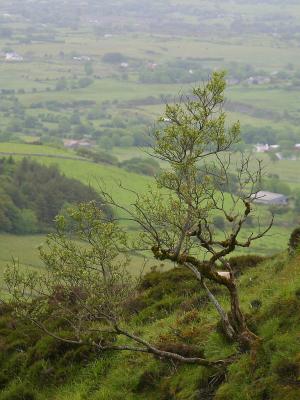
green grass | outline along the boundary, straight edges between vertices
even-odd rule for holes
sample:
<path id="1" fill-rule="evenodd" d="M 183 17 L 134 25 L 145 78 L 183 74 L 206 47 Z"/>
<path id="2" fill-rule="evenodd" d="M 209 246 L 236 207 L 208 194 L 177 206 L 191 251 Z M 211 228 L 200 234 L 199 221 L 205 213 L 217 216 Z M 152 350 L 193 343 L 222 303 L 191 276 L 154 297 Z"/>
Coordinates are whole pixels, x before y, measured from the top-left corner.
<path id="1" fill-rule="evenodd" d="M 252 366 L 255 361 L 248 355 L 242 356 L 240 360 L 232 366 L 226 383 L 219 388 L 216 395 L 217 400 L 258 400 L 263 389 L 273 391 L 273 400 L 280 400 L 285 389 L 287 395 L 284 399 L 297 400 L 300 393 L 299 387 L 287 386 L 276 376 L 275 365 L 284 361 L 296 359 L 300 349 L 297 345 L 297 331 L 300 326 L 299 315 L 289 314 L 295 305 L 296 300 L 295 293 L 300 284 L 298 269 L 299 257 L 294 260 L 289 260 L 283 255 L 271 261 L 266 262 L 258 267 L 247 272 L 243 276 L 240 282 L 240 290 L 243 309 L 251 314 L 260 326 L 259 332 L 264 340 L 262 347 L 257 356 L 256 367 Z M 133 400 L 142 398 L 152 400 L 162 397 L 166 387 L 170 387 L 170 394 L 173 390 L 178 400 L 196 399 L 197 390 L 204 384 L 207 373 L 202 368 L 183 366 L 170 373 L 164 385 L 159 386 L 151 385 L 144 391 L 140 392 L 136 391 L 142 376 L 141 371 L 156 371 L 158 375 L 162 374 L 160 362 L 139 355 L 116 355 L 110 362 L 110 368 L 101 370 L 108 361 L 94 363 L 86 370 L 82 372 L 80 381 L 76 380 L 67 385 L 56 393 L 58 400 L 70 400 L 73 394 L 77 400 L 84 398 L 84 393 L 90 388 L 93 373 L 99 372 L 101 384 L 95 386 L 94 393 L 91 398 L 96 400 L 109 398 L 113 400 L 121 399 L 120 395 L 122 391 L 122 398 Z M 223 353 L 233 351 L 232 347 L 221 340 L 218 334 L 211 332 L 205 343 L 207 356 L 216 357 Z M 161 329 L 171 323 L 176 324 L 174 317 L 170 316 L 145 328 L 148 334 L 157 335 L 156 329 Z M 256 313 L 250 308 L 250 302 L 255 299 L 260 299 L 263 307 Z M 202 327 L 209 321 L 209 316 L 202 314 Z M 271 375 L 273 380 L 268 381 Z M 272 321 L 277 320 L 277 325 Z"/>
<path id="2" fill-rule="evenodd" d="M 153 181 L 151 178 L 133 173 L 130 173 L 116 167 L 109 166 L 102 164 L 95 164 L 93 163 L 74 160 L 65 160 L 57 159 L 54 164 L 58 166 L 61 172 L 62 172 L 68 177 L 77 179 L 84 183 L 93 187 L 97 190 L 100 187 L 105 187 L 107 191 L 123 205 L 129 205 L 135 196 L 131 193 L 120 188 L 120 183 L 126 188 L 136 191 L 145 192 L 147 188 Z M 53 160 L 46 157 L 41 157 L 37 160 L 45 165 L 49 165 L 53 164 Z"/>
<path id="3" fill-rule="evenodd" d="M 45 165 L 57 165 L 61 171 L 68 177 L 77 179 L 86 184 L 98 189 L 102 185 L 106 186 L 107 191 L 120 201 L 124 205 L 128 205 L 135 196 L 120 188 L 120 182 L 126 188 L 137 191 L 142 192 L 146 191 L 148 186 L 153 182 L 153 179 L 139 174 L 131 173 L 117 167 L 85 161 L 63 159 L 59 158 L 55 159 L 45 156 L 40 156 L 35 158 L 35 160 Z M 61 155 L 72 156 L 72 152 L 44 146 L 21 144 L 0 143 L 0 152 L 11 152 L 25 154 L 49 154 L 53 155 L 57 154 Z M 16 156 L 17 159 L 24 155 Z"/>
<path id="4" fill-rule="evenodd" d="M 15 153 L 17 159 L 23 157 L 23 154 L 30 156 L 32 154 L 40 154 L 35 159 L 39 162 L 46 164 L 56 164 L 66 175 L 80 180 L 84 183 L 93 185 L 97 189 L 102 181 L 106 184 L 111 191 L 112 195 L 122 196 L 122 191 L 119 186 L 120 182 L 126 187 L 134 190 L 144 192 L 153 181 L 151 177 L 129 172 L 114 166 L 110 166 L 106 164 L 98 164 L 87 161 L 65 159 L 60 157 L 56 159 L 51 157 L 47 157 L 47 155 L 56 155 L 70 157 L 77 155 L 71 150 L 67 150 L 43 145 L 34 145 L 14 143 L 0 143 L 0 152 Z M 300 183 L 299 178 L 298 169 L 300 161 L 283 160 L 273 163 L 270 159 L 267 154 L 261 153 L 253 156 L 253 168 L 256 166 L 255 159 L 259 157 L 263 162 L 265 174 L 272 173 L 278 174 L 281 180 L 292 183 Z M 150 156 L 142 151 L 144 150 L 133 147 L 123 148 L 114 147 L 112 153 L 118 157 L 121 161 L 133 157 L 148 157 Z M 237 155 L 233 154 L 232 159 L 233 164 L 238 161 Z M 129 200 L 133 197 L 125 195 L 124 197 Z M 20 156 L 16 155 L 20 152 Z"/>
<path id="5" fill-rule="evenodd" d="M 20 236 L 2 233 L 0 236 L 0 288 L 3 288 L 3 274 L 9 264 L 10 266 L 14 261 L 18 264 L 21 269 L 25 271 L 32 270 L 36 271 L 42 268 L 42 263 L 39 257 L 38 247 L 43 243 L 45 239 L 45 235 L 32 235 Z"/>
<path id="6" fill-rule="evenodd" d="M 93 187 L 97 190 L 101 187 L 105 188 L 108 192 L 124 206 L 129 206 L 134 197 L 132 193 L 120 188 L 120 182 L 125 187 L 140 193 L 146 191 L 148 186 L 154 181 L 151 178 L 128 172 L 119 168 L 101 164 L 76 160 L 67 160 L 59 158 L 55 159 L 44 156 L 33 157 L 37 161 L 45 165 L 57 165 L 61 171 L 68 177 L 77 179 L 84 183 Z M 24 266 L 29 266 L 40 267 L 41 263 L 39 259 L 38 247 L 45 239 L 44 235 L 24 236 L 6 235 L 4 234 L 0 236 L 0 270 L 5 268 L 6 264 L 11 261 L 13 257 L 19 261 Z M 58 150 L 52 147 L 21 144 L 12 144 L 0 143 L 0 152 L 9 152 L 29 154 L 33 153 L 46 154 L 72 155 L 72 153 L 64 150 Z M 137 256 L 133 256 L 130 269 L 133 274 L 138 274 L 143 268 L 144 261 L 142 257 Z M 134 239 L 136 232 L 132 230 L 133 226 L 126 224 L 129 228 L 129 236 Z M 153 265 L 153 261 L 146 264 L 146 271 Z M 122 211 L 119 214 L 120 218 L 125 215 Z M 13 156 L 18 159 L 24 156 Z"/>
<path id="7" fill-rule="evenodd" d="M 119 101 L 124 101 L 140 99 L 150 96 L 158 96 L 162 94 L 166 96 L 170 94 L 175 95 L 184 87 L 183 85 L 165 84 L 144 85 L 134 81 L 119 81 L 111 79 L 104 79 L 100 80 L 95 80 L 92 86 L 84 89 L 77 89 L 66 91 L 56 92 L 44 92 L 23 94 L 20 100 L 26 107 L 33 103 L 49 101 L 59 101 L 63 102 L 81 100 L 86 100 L 95 101 L 98 105 L 104 101 L 112 101 L 116 99 Z M 191 85 L 186 85 L 187 89 L 191 87 Z"/>
<path id="8" fill-rule="evenodd" d="M 117 167 L 76 160 L 55 159 L 44 156 L 36 157 L 37 161 L 45 165 L 57 165 L 62 172 L 68 177 L 77 179 L 84 183 L 93 186 L 97 191 L 102 186 L 121 204 L 128 207 L 135 197 L 132 193 L 120 188 L 120 183 L 124 187 L 139 193 L 145 193 L 153 182 L 153 179 L 145 176 L 127 172 Z M 274 226 L 269 234 L 261 240 L 254 244 L 249 251 L 261 254 L 270 254 L 282 250 L 286 248 L 289 237 L 292 227 Z M 288 182 L 297 182 L 297 171 L 294 167 L 299 162 L 287 161 L 280 161 L 274 165 L 270 165 L 269 169 L 274 173 L 278 173 L 281 178 Z M 55 152 L 55 150 L 44 146 L 34 146 L 13 144 L 13 152 L 29 153 L 32 151 L 36 152 L 36 148 L 40 149 L 38 152 L 47 154 L 51 151 Z M 10 144 L 0 144 L 0 152 L 10 150 Z M 247 228 L 244 235 L 250 235 L 255 226 L 252 228 Z M 135 230 L 130 230 L 129 233 L 134 238 L 136 234 Z M 133 225 L 127 223 L 126 227 L 133 228 Z M 120 217 L 125 216 L 124 212 L 119 212 Z M 264 208 L 260 210 L 265 214 Z M 70 154 L 62 151 L 62 154 Z M 249 250 L 243 250 L 244 252 Z"/>
<path id="9" fill-rule="evenodd" d="M 58 155 L 73 156 L 76 154 L 72 151 L 70 151 L 63 149 L 55 147 L 43 145 L 36 145 L 16 143 L 2 143 L 4 142 L 0 143 L 0 152 L 28 154 L 28 155 L 33 154 L 37 154 Z"/>
<path id="10" fill-rule="evenodd" d="M 30 270 L 34 271 L 43 270 L 43 264 L 39 255 L 39 247 L 46 243 L 46 235 L 28 235 L 24 236 L 1 233 L 0 236 L 0 288 L 3 287 L 3 275 L 8 265 L 10 265 L 14 262 L 18 264 L 22 271 L 26 271 Z M 127 270 L 134 276 L 138 276 L 142 273 L 149 272 L 153 266 L 160 264 L 152 258 L 147 258 L 141 255 L 133 254 L 130 258 L 130 262 Z M 167 263 L 164 268 L 169 268 Z"/>
<path id="11" fill-rule="evenodd" d="M 288 111 L 292 113 L 295 112 L 299 112 L 299 104 L 300 96 L 299 92 L 295 90 L 291 91 L 284 90 L 280 89 L 273 89 L 263 86 L 258 87 L 256 86 L 252 87 L 239 86 L 235 87 L 229 87 L 227 90 L 227 96 L 230 100 L 235 101 L 240 101 L 240 102 L 252 105 L 258 108 L 263 108 L 279 112 Z"/>
<path id="12" fill-rule="evenodd" d="M 21 393 L 25 388 L 37 394 L 33 398 L 39 400 L 85 400 L 88 396 L 90 400 L 152 400 L 163 399 L 190 400 L 207 399 L 207 395 L 200 393 L 205 389 L 212 388 L 208 384 L 218 371 L 197 366 L 176 364 L 170 364 L 146 354 L 130 353 L 108 353 L 95 357 L 91 355 L 87 362 L 79 358 L 73 359 L 76 349 L 65 346 L 58 346 L 53 339 L 42 336 L 37 343 L 33 339 L 30 343 L 26 337 L 37 336 L 24 327 L 22 332 L 16 330 L 1 342 L 4 350 L 13 343 L 18 346 L 29 347 L 20 357 L 10 351 L 3 363 L 10 379 L 0 394 L 0 400 L 12 397 L 12 393 Z M 259 334 L 262 340 L 253 354 L 240 354 L 228 369 L 225 380 L 215 385 L 214 400 L 262 400 L 268 392 L 271 400 L 298 400 L 300 392 L 297 376 L 291 375 L 291 368 L 299 368 L 299 347 L 300 309 L 299 296 L 300 282 L 299 267 L 300 255 L 290 259 L 285 253 L 245 270 L 239 281 L 239 291 L 241 298 L 241 304 L 252 330 Z M 236 352 L 236 346 L 226 341 L 215 327 L 216 311 L 209 305 L 203 305 L 191 311 L 182 309 L 194 295 L 199 295 L 200 289 L 186 278 L 177 280 L 170 273 L 152 276 L 154 286 L 142 293 L 143 307 L 137 316 L 133 317 L 128 327 L 149 340 L 155 343 L 162 337 L 166 340 L 187 341 L 204 349 L 205 356 L 211 359 L 224 358 Z M 0 334 L 6 331 L 7 316 L 0 316 Z M 216 295 L 225 307 L 227 304 L 222 291 Z M 259 299 L 261 306 L 255 310 L 250 303 Z M 49 371 L 46 381 L 41 382 L 45 370 Z M 18 375 L 11 375 L 11 371 L 16 371 Z"/>
<path id="13" fill-rule="evenodd" d="M 114 51 L 123 53 L 126 44 L 126 56 L 138 59 L 141 63 L 146 65 L 149 59 L 147 52 L 152 52 L 151 60 L 159 63 L 163 63 L 178 58 L 185 58 L 198 56 L 203 59 L 219 57 L 222 61 L 214 63 L 213 67 L 224 68 L 225 64 L 232 61 L 254 65 L 258 68 L 264 68 L 271 72 L 285 67 L 287 63 L 292 63 L 296 67 L 300 66 L 299 59 L 293 45 L 287 42 L 284 47 L 276 47 L 274 40 L 264 35 L 259 38 L 245 35 L 238 44 L 238 38 L 227 38 L 222 41 L 214 37 L 207 39 L 184 36 L 174 38 L 167 35 L 151 35 L 144 33 L 137 35 L 129 33 L 125 35 L 116 35 L 108 39 L 101 37 L 96 38 L 87 27 L 81 27 L 79 32 L 61 29 L 61 37 L 65 39 L 64 50 L 68 55 L 72 52 L 91 55 L 94 59 L 93 67 L 96 74 L 101 76 L 102 80 L 95 80 L 92 86 L 85 89 L 46 92 L 47 87 L 53 88 L 59 78 L 65 77 L 69 80 L 74 80 L 74 75 L 80 78 L 84 75 L 84 64 L 67 58 L 63 60 L 58 58 L 58 54 L 62 49 L 62 43 L 45 43 L 15 44 L 14 49 L 24 55 L 30 49 L 34 54 L 33 62 L 16 63 L 12 64 L 2 63 L 2 73 L 0 79 L 0 87 L 17 89 L 21 88 L 27 91 L 37 88 L 38 93 L 19 94 L 18 98 L 27 108 L 32 102 L 55 100 L 59 101 L 92 100 L 98 103 L 108 100 L 117 100 L 121 101 L 159 95 L 175 95 L 180 91 L 189 90 L 193 85 L 183 85 L 179 84 L 167 85 L 153 85 L 136 83 L 136 71 L 130 72 L 128 81 L 123 81 L 112 77 L 112 71 L 118 75 L 117 68 L 100 62 L 101 58 L 105 53 Z M 235 87 L 229 89 L 228 93 L 231 100 L 241 101 L 258 106 L 277 110 L 288 109 L 297 110 L 298 94 L 277 89 L 272 91 L 269 87 Z M 256 7 L 242 5 L 251 18 L 257 13 Z M 288 10 L 295 15 L 299 15 L 299 7 L 289 5 Z M 53 59 L 43 59 L 46 52 Z M 269 7 L 262 7 L 267 14 Z M 43 82 L 36 82 L 37 77 Z M 239 6 L 234 5 L 239 11 Z"/>
<path id="14" fill-rule="evenodd" d="M 29 265 L 33 267 L 38 267 L 38 268 L 42 265 L 39 256 L 38 247 L 43 243 L 45 239 L 45 235 L 31 235 L 21 236 L 6 234 L 0 234 L 0 261 L 2 265 L 11 262 L 13 259 L 18 260 L 23 264 Z"/>

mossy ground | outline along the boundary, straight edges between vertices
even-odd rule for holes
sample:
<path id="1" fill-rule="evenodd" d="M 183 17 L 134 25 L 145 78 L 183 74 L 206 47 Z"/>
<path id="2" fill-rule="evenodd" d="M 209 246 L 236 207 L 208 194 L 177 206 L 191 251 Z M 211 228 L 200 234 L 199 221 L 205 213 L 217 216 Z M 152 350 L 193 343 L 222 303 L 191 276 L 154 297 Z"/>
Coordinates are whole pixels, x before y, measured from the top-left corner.
<path id="1" fill-rule="evenodd" d="M 250 326 L 262 338 L 262 342 L 255 353 L 241 355 L 225 372 L 197 366 L 181 365 L 162 361 L 147 355 L 132 353 L 114 353 L 98 354 L 84 346 L 76 347 L 58 342 L 27 325 L 13 320 L 7 309 L 2 308 L 0 320 L 0 400 L 139 400 L 208 400 L 299 400 L 300 396 L 300 254 L 290 258 L 284 254 L 264 261 L 256 265 L 250 259 L 247 268 L 247 258 L 239 261 L 246 266 L 240 275 L 239 282 L 242 304 Z M 236 352 L 236 347 L 224 339 L 216 324 L 216 314 L 190 274 L 179 269 L 162 273 L 154 271 L 146 276 L 142 284 L 140 295 L 127 306 L 130 328 L 140 333 L 162 348 L 176 350 L 184 354 L 198 354 L 214 359 L 230 356 Z M 212 287 L 213 292 L 226 304 L 225 292 L 216 287 Z"/>

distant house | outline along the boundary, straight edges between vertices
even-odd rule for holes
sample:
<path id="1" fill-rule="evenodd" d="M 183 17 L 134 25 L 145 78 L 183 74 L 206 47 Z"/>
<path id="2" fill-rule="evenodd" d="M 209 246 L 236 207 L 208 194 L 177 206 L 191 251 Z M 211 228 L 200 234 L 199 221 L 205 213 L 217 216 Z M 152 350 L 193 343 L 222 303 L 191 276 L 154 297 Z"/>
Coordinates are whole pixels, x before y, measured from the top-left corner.
<path id="1" fill-rule="evenodd" d="M 288 197 L 284 195 L 279 193 L 275 193 L 267 191 L 260 191 L 253 195 L 254 201 L 254 202 L 259 204 L 274 205 L 282 205 L 286 206 L 288 203 Z"/>
<path id="2" fill-rule="evenodd" d="M 271 79 L 268 77 L 260 76 L 256 76 L 252 77 L 252 76 L 247 79 L 246 78 L 246 83 L 250 85 L 260 85 L 267 84 L 271 82 Z"/>
<path id="3" fill-rule="evenodd" d="M 127 69 L 129 66 L 130 65 L 126 62 L 122 62 L 120 65 L 122 68 Z"/>
<path id="4" fill-rule="evenodd" d="M 257 153 L 264 153 L 266 152 L 278 150 L 280 146 L 276 144 L 275 145 L 263 144 L 256 144 L 255 147 Z"/>
<path id="5" fill-rule="evenodd" d="M 75 140 L 67 139 L 63 141 L 64 145 L 64 147 L 69 148 L 76 148 L 78 143 L 78 140 Z"/>
<path id="6" fill-rule="evenodd" d="M 148 65 L 148 69 L 153 70 L 155 70 L 157 68 L 158 64 L 154 63 L 149 63 Z"/>
<path id="7" fill-rule="evenodd" d="M 270 151 L 274 150 L 278 150 L 280 147 L 281 146 L 276 144 L 274 145 L 269 145 L 269 149 Z"/>
<path id="8" fill-rule="evenodd" d="M 257 144 L 256 146 L 255 144 L 255 149 L 257 153 L 263 153 L 269 151 L 269 145 L 267 144 Z"/>
<path id="9" fill-rule="evenodd" d="M 89 61 L 92 59 L 88 56 L 75 56 L 74 55 L 73 60 L 78 61 Z"/>
<path id="10" fill-rule="evenodd" d="M 78 148 L 83 147 L 87 148 L 92 147 L 92 143 L 88 140 L 84 139 L 79 140 L 71 139 L 66 139 L 63 141 L 65 149 L 66 148 Z"/>
<path id="11" fill-rule="evenodd" d="M 5 56 L 5 60 L 9 62 L 20 62 L 24 60 L 24 58 L 20 55 L 14 52 L 10 53 L 6 53 Z"/>
<path id="12" fill-rule="evenodd" d="M 293 149 L 300 150 L 300 144 L 295 144 L 294 147 L 295 148 Z"/>
<path id="13" fill-rule="evenodd" d="M 240 83 L 240 80 L 238 80 L 240 79 L 230 78 L 226 80 L 227 85 L 236 85 Z"/>

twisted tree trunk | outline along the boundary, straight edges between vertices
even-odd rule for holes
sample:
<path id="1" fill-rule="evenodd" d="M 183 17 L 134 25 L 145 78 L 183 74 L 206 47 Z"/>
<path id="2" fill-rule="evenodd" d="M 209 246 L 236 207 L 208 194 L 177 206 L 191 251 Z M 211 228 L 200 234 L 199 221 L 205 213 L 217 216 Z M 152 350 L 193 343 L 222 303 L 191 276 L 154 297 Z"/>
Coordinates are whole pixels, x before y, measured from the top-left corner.
<path id="1" fill-rule="evenodd" d="M 245 317 L 242 311 L 241 312 L 240 304 L 237 287 L 233 278 L 227 286 L 229 293 L 230 297 L 231 309 L 230 315 L 235 332 L 236 339 L 238 342 L 242 351 L 248 351 L 261 339 L 256 335 L 248 328 Z"/>

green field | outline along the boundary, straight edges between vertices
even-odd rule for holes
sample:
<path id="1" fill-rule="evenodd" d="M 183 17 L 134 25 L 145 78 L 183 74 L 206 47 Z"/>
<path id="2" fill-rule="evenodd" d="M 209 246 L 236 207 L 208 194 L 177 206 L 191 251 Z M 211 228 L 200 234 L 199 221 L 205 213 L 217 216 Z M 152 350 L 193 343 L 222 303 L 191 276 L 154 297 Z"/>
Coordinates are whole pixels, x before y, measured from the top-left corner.
<path id="1" fill-rule="evenodd" d="M 43 265 L 39 255 L 39 247 L 46 243 L 46 235 L 28 235 L 24 236 L 7 234 L 0 234 L 0 288 L 5 288 L 3 285 L 3 274 L 7 267 L 13 263 L 18 264 L 21 269 L 25 271 L 31 270 L 32 271 L 43 271 Z M 127 270 L 134 276 L 139 276 L 141 272 L 145 273 L 151 270 L 152 266 L 158 266 L 161 264 L 148 256 L 133 254 L 130 257 L 130 263 Z M 164 269 L 170 268 L 169 264 L 165 262 Z"/>
<path id="2" fill-rule="evenodd" d="M 269 74 L 286 71 L 287 65 L 297 75 L 300 65 L 297 49 L 297 37 L 286 38 L 282 35 L 274 35 L 272 30 L 267 33 L 247 31 L 238 34 L 229 32 L 232 21 L 231 10 L 235 10 L 235 19 L 241 14 L 251 26 L 259 15 L 268 27 L 270 10 L 274 18 L 274 24 L 282 20 L 286 25 L 291 17 L 297 22 L 300 14 L 300 6 L 286 3 L 284 16 L 277 4 L 259 4 L 247 5 L 234 1 L 232 5 L 202 1 L 198 4 L 190 0 L 184 2 L 185 8 L 181 7 L 181 17 L 191 31 L 190 35 L 177 25 L 178 32 L 176 36 L 167 32 L 155 32 L 151 34 L 140 26 L 136 32 L 129 31 L 121 33 L 108 29 L 100 35 L 96 35 L 94 25 L 80 24 L 78 29 L 74 30 L 68 26 L 58 27 L 54 24 L 48 28 L 56 38 L 45 43 L 41 40 L 21 41 L 28 24 L 27 20 L 7 20 L 5 26 L 15 30 L 15 36 L 9 42 L 0 36 L 0 46 L 5 49 L 9 46 L 16 52 L 24 56 L 24 62 L 8 63 L 0 60 L 1 66 L 0 89 L 16 89 L 15 96 L 30 116 L 47 111 L 42 106 L 34 110 L 30 108 L 33 103 L 49 101 L 70 102 L 78 100 L 94 101 L 99 107 L 104 101 L 119 102 L 134 100 L 137 104 L 129 108 L 116 106 L 113 111 L 118 114 L 125 110 L 138 113 L 143 109 L 152 117 L 147 108 L 138 104 L 139 100 L 152 96 L 175 96 L 178 92 L 187 91 L 199 83 L 199 78 L 189 83 L 174 82 L 169 84 L 140 82 L 138 78 L 140 71 L 150 63 L 160 66 L 179 60 L 198 59 L 201 67 L 230 70 L 231 62 L 243 66 L 253 66 L 257 72 L 250 71 L 248 76 L 260 75 L 262 71 Z M 262 110 L 287 111 L 298 116 L 299 112 L 298 104 L 299 96 L 297 91 L 287 91 L 285 86 L 291 82 L 288 79 L 263 85 L 236 85 L 229 88 L 227 95 L 228 99 L 257 107 Z M 72 88 L 75 81 L 85 77 L 85 61 L 74 61 L 74 55 L 88 57 L 93 69 L 93 82 L 85 88 Z M 108 64 L 101 60 L 108 53 L 121 53 L 129 65 L 122 70 L 119 63 Z M 211 28 L 204 34 L 193 34 L 193 30 L 200 21 Z M 204 22 L 200 11 L 211 13 L 218 9 L 225 16 L 208 17 Z M 72 86 L 61 90 L 55 90 L 57 82 L 61 79 L 65 79 Z M 249 123 L 249 117 L 246 111 L 236 115 L 242 122 Z M 171 24 L 177 15 L 173 10 L 163 17 Z M 265 117 L 259 119 L 261 124 L 279 124 Z M 131 15 L 125 14 L 124 19 L 130 24 L 135 20 Z M 59 111 L 62 116 L 69 115 L 72 109 Z M 225 24 L 223 31 L 217 28 L 221 23 Z M 289 123 L 297 129 L 298 124 L 294 122 Z M 3 11 L 7 2 L 3 1 Z M 193 15 L 193 6 L 197 12 Z M 283 128 L 280 121 L 279 127 Z"/>
<path id="3" fill-rule="evenodd" d="M 98 164 L 84 160 L 83 161 L 77 160 L 64 159 L 60 157 L 46 157 L 49 155 L 75 156 L 72 151 L 67 151 L 44 146 L 39 146 L 23 144 L 0 143 L 0 153 L 12 152 L 21 156 L 14 156 L 18 159 L 23 158 L 26 154 L 29 156 L 34 153 L 33 158 L 39 162 L 46 165 L 57 165 L 61 171 L 68 177 L 77 179 L 88 185 L 90 185 L 96 189 L 103 187 L 124 205 L 129 205 L 134 196 L 126 191 L 121 189 L 119 185 L 121 183 L 123 187 L 136 191 L 146 191 L 152 180 L 150 177 L 128 172 L 117 167 L 104 164 Z"/>
<path id="4" fill-rule="evenodd" d="M 68 159 L 47 157 L 47 155 L 56 155 L 70 157 L 76 157 L 76 154 L 71 150 L 58 149 L 54 147 L 12 143 L 0 143 L 0 153 L 10 153 L 21 154 L 16 158 L 21 158 L 25 155 L 37 155 L 32 157 L 42 163 L 48 165 L 55 164 L 69 177 L 78 179 L 87 184 L 90 184 L 97 189 L 101 183 L 105 183 L 112 195 L 121 196 L 120 200 L 127 204 L 128 195 L 118 188 L 121 181 L 123 186 L 135 190 L 145 190 L 152 180 L 150 177 L 127 172 L 117 167 L 104 164 L 99 165 L 85 160 L 72 160 Z M 253 160 L 258 159 L 263 160 L 264 170 L 265 174 L 273 173 L 278 175 L 283 182 L 287 182 L 292 188 L 300 186 L 299 172 L 300 164 L 300 160 L 295 161 L 289 160 L 283 160 L 272 162 L 268 155 L 262 154 L 253 155 Z M 127 147 L 129 148 L 115 148 L 113 152 L 120 161 L 126 160 L 137 156 L 143 158 L 149 157 L 141 148 Z M 235 163 L 235 157 L 233 157 L 233 163 Z"/>
<path id="5" fill-rule="evenodd" d="M 58 158 L 54 159 L 42 155 L 32 158 L 45 165 L 57 165 L 61 171 L 68 177 L 77 179 L 84 183 L 93 186 L 97 191 L 100 187 L 105 187 L 108 192 L 123 205 L 128 207 L 134 198 L 133 194 L 120 188 L 119 184 L 122 183 L 122 186 L 141 193 L 146 191 L 148 186 L 152 184 L 152 178 L 127 172 L 119 168 L 85 161 L 64 159 Z M 41 264 L 38 255 L 38 247 L 44 240 L 46 236 L 16 236 L 4 234 L 0 236 L 0 265 L 3 267 L 14 258 L 18 259 L 21 264 L 40 268 Z M 291 227 L 287 227 L 275 225 L 268 235 L 253 245 L 250 250 L 242 251 L 267 255 L 286 249 Z M 37 146 L 21 144 L 13 144 L 12 148 L 9 144 L 0 144 L 0 152 L 5 152 L 11 149 L 14 153 L 29 154 L 32 152 L 36 154 L 37 149 L 40 154 L 51 154 L 55 149 L 45 146 Z M 272 165 L 272 171 L 280 173 L 281 178 L 288 182 L 292 183 L 297 181 L 297 171 L 293 170 L 294 162 L 282 161 Z M 140 269 L 143 264 L 143 258 L 139 257 L 134 257 L 131 265 L 135 274 Z M 136 227 L 130 224 L 125 225 L 129 230 L 129 235 L 133 241 L 137 234 Z M 245 229 L 245 235 L 251 234 L 251 228 Z M 60 153 L 67 156 L 73 153 L 65 151 Z M 148 268 L 156 261 L 149 261 Z M 122 218 L 125 214 L 122 212 L 118 214 Z M 146 257 L 152 258 L 151 254 L 147 254 Z M 21 159 L 23 156 L 13 156 Z"/>

